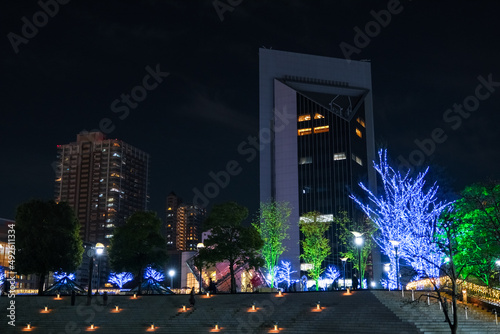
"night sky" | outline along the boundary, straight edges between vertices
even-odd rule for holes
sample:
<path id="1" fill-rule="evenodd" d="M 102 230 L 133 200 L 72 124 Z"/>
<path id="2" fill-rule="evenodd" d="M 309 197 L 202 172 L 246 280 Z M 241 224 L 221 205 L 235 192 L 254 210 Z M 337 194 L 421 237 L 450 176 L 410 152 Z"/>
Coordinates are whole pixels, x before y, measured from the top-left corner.
<path id="1" fill-rule="evenodd" d="M 151 154 L 150 190 L 150 208 L 164 218 L 165 198 L 172 189 L 187 202 L 193 201 L 193 188 L 201 190 L 211 179 L 208 173 L 222 171 L 230 160 L 237 160 L 243 169 L 208 205 L 233 199 L 255 211 L 259 201 L 259 159 L 248 162 L 236 150 L 241 143 L 258 134 L 258 53 L 260 47 L 331 57 L 346 58 L 340 46 L 350 44 L 350 59 L 371 60 L 376 142 L 377 147 L 387 147 L 394 162 L 402 158 L 434 165 L 449 186 L 458 191 L 468 184 L 489 179 L 499 179 L 500 34 L 500 4 L 496 1 L 346 1 L 279 1 L 221 0 L 219 14 L 211 1 L 76 1 L 61 0 L 56 9 L 54 0 L 43 0 L 50 15 L 45 15 L 39 2 L 15 0 L 4 5 L 0 13 L 1 36 L 1 99 L 0 148 L 2 156 L 0 167 L 0 218 L 14 218 L 16 205 L 32 198 L 53 199 L 56 145 L 75 141 L 77 132 L 99 128 L 104 123 L 108 138 L 118 138 Z M 147 92 L 138 103 L 121 99 L 132 92 Z M 143 82 L 144 76 L 156 70 L 158 81 Z M 416 141 L 426 143 L 427 154 L 419 153 Z M 370 28 L 368 39 L 354 37 Z M 26 27 L 35 21 L 39 26 L 35 32 Z M 385 22 L 376 24 L 375 15 Z"/>

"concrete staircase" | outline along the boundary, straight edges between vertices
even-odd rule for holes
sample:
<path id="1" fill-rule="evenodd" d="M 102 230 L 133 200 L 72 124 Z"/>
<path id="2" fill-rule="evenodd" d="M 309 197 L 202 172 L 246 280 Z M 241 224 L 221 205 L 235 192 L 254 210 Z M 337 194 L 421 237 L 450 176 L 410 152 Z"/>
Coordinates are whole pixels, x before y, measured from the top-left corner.
<path id="1" fill-rule="evenodd" d="M 411 291 L 406 291 L 403 298 L 400 290 L 391 292 L 383 291 L 373 291 L 373 293 L 380 301 L 397 315 L 400 319 L 404 319 L 412 323 L 423 332 L 428 334 L 441 333 L 450 333 L 450 329 L 443 312 L 440 307 L 438 301 L 434 298 L 427 298 L 427 292 L 419 291 L 415 292 L 413 300 Z M 487 333 L 500 333 L 500 325 L 496 325 L 495 319 L 494 315 L 472 304 L 467 305 L 459 303 L 457 307 L 458 311 L 458 333 L 480 334 Z M 451 308 L 450 306 L 447 313 L 452 317 Z M 466 317 L 466 312 L 465 307 L 467 307 L 467 320 Z"/>
<path id="2" fill-rule="evenodd" d="M 25 332 L 26 323 L 31 322 L 33 333 L 59 334 L 64 333 L 83 333 L 90 332 L 90 322 L 94 323 L 95 328 L 93 332 L 102 334 L 113 333 L 204 333 L 217 332 L 213 325 L 218 324 L 220 333 L 277 333 L 273 328 L 274 322 L 278 323 L 279 333 L 384 333 L 391 334 L 420 333 L 427 331 L 421 322 L 444 324 L 442 315 L 435 311 L 424 313 L 435 306 L 439 312 L 439 306 L 424 304 L 411 307 L 421 309 L 424 315 L 419 318 L 415 316 L 415 311 L 405 311 L 410 307 L 402 303 L 400 294 L 383 291 L 356 291 L 348 295 L 341 291 L 332 292 L 306 292 L 288 293 L 280 297 L 276 293 L 240 294 L 232 295 L 220 294 L 207 298 L 203 296 L 196 296 L 195 307 L 189 308 L 189 295 L 143 296 L 133 300 L 130 296 L 109 296 L 107 306 L 102 305 L 102 297 L 94 297 L 92 306 L 86 306 L 86 297 L 77 297 L 75 306 L 70 306 L 70 297 L 64 296 L 60 301 L 50 297 L 26 296 L 16 296 L 15 301 L 16 328 L 6 324 L 9 319 L 5 316 L 10 300 L 6 297 L 0 297 L 0 333 L 18 333 Z M 494 333 L 500 333 L 500 327 L 495 326 L 494 319 L 489 316 L 486 327 L 485 322 L 470 322 L 472 330 L 466 333 Z M 49 313 L 42 312 L 45 305 L 49 305 Z M 254 302 L 257 309 L 252 313 L 251 306 Z M 427 313 L 437 313 L 436 317 L 430 317 Z M 115 305 L 119 305 L 119 312 L 114 311 Z M 317 310 L 316 305 L 319 300 L 321 309 Z M 181 309 L 183 305 L 188 306 L 185 312 Z M 154 323 L 155 329 L 151 331 L 151 323 Z"/>

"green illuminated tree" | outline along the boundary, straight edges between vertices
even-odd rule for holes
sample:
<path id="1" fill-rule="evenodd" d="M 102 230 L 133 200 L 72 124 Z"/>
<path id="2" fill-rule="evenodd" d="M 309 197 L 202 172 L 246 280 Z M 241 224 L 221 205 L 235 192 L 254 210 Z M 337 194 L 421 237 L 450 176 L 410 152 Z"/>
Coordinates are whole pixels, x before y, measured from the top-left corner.
<path id="1" fill-rule="evenodd" d="M 15 260 L 15 269 L 10 270 L 25 274 L 37 274 L 39 279 L 38 284 L 38 294 L 42 295 L 46 275 L 51 271 L 74 272 L 81 262 L 83 251 L 82 241 L 79 235 L 80 225 L 71 207 L 65 202 L 58 203 L 51 201 L 32 200 L 20 205 L 17 209 L 15 227 L 16 247 Z"/>
<path id="2" fill-rule="evenodd" d="M 500 258 L 500 185 L 493 182 L 483 184 L 476 184 L 465 188 L 462 193 L 462 197 L 454 203 L 453 217 L 461 222 L 456 238 L 459 245 L 456 257 L 457 264 L 465 266 L 462 275 L 465 278 L 472 276 L 478 279 L 489 287 L 498 268 L 494 262 Z"/>
<path id="3" fill-rule="evenodd" d="M 272 202 L 265 203 L 261 202 L 259 211 L 260 219 L 252 224 L 260 235 L 264 243 L 262 250 L 262 256 L 265 262 L 265 267 L 270 275 L 271 277 L 271 287 L 274 288 L 274 281 L 276 274 L 279 257 L 286 250 L 282 241 L 288 237 L 287 231 L 290 225 L 288 220 L 291 212 L 291 208 L 288 202 L 280 202 L 270 201 Z"/>
<path id="4" fill-rule="evenodd" d="M 229 202 L 218 205 L 214 205 L 211 212 L 204 223 L 204 229 L 210 231 L 210 235 L 204 242 L 206 248 L 200 249 L 198 263 L 209 265 L 214 265 L 219 262 L 228 261 L 231 281 L 231 293 L 236 293 L 235 267 L 246 264 L 252 268 L 257 268 L 262 266 L 264 262 L 258 253 L 264 244 L 256 229 L 252 226 L 244 226 L 243 223 L 248 215 L 248 209 L 234 202 Z"/>
<path id="5" fill-rule="evenodd" d="M 321 214 L 315 211 L 304 214 L 301 218 L 299 225 L 300 229 L 304 236 L 304 240 L 301 241 L 303 252 L 300 257 L 307 263 L 311 264 L 312 268 L 308 270 L 308 273 L 311 278 L 315 280 L 316 287 L 316 291 L 320 290 L 318 282 L 321 275 L 325 269 L 322 267 L 322 263 L 331 252 L 331 248 L 329 243 L 329 239 L 325 237 L 325 234 L 332 222 L 323 220 Z"/>
<path id="6" fill-rule="evenodd" d="M 483 228 L 489 230 L 496 242 L 500 245 L 500 185 L 498 182 L 491 181 L 481 184 L 475 184 L 466 188 L 462 193 L 462 198 L 457 201 L 455 207 L 459 214 L 460 218 L 464 221 L 479 225 Z"/>
<path id="7" fill-rule="evenodd" d="M 144 212 L 140 211 L 135 213 L 130 216 L 125 225 L 117 228 L 111 241 L 111 245 L 109 253 L 110 261 L 112 268 L 117 271 L 126 271 L 134 273 L 139 280 L 139 284 L 138 293 L 141 294 L 141 287 L 143 279 L 143 270 L 149 265 L 156 265 L 161 266 L 167 261 L 166 243 L 160 231 L 162 223 L 155 212 Z"/>
<path id="8" fill-rule="evenodd" d="M 346 252 L 340 252 L 341 256 L 349 258 L 352 262 L 354 268 L 359 272 L 361 283 L 362 284 L 367 264 L 370 265 L 368 262 L 369 255 L 375 245 L 372 235 L 377 229 L 375 225 L 368 219 L 360 222 L 353 221 L 347 216 L 347 212 L 341 212 L 338 217 L 334 217 L 334 221 L 339 227 L 339 236 L 340 242 L 346 246 Z M 361 252 L 359 252 L 359 246 L 355 244 L 355 239 L 352 231 L 355 231 L 363 235 L 363 245 L 361 245 Z M 361 263 L 361 268 L 358 266 Z M 360 260 L 360 254 L 361 256 L 361 262 Z"/>

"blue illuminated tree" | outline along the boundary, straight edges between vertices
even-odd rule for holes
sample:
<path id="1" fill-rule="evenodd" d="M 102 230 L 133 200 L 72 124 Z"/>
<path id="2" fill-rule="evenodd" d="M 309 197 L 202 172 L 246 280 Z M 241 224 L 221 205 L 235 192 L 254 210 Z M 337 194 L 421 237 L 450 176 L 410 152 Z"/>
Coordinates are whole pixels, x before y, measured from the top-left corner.
<path id="1" fill-rule="evenodd" d="M 56 282 L 66 277 L 67 277 L 71 280 L 74 280 L 75 278 L 75 274 L 73 273 L 69 273 L 69 274 L 65 272 L 59 271 L 60 272 L 55 272 L 53 273 L 53 277 Z"/>
<path id="2" fill-rule="evenodd" d="M 151 279 L 152 279 L 158 282 L 164 281 L 165 277 L 164 273 L 162 271 L 158 271 L 153 268 L 150 266 L 148 266 L 145 270 L 144 275 L 144 279 L 148 280 Z"/>
<path id="3" fill-rule="evenodd" d="M 128 282 L 133 280 L 133 276 L 132 273 L 126 272 L 123 272 L 119 273 L 110 273 L 109 277 L 108 282 L 115 284 L 121 289 L 122 289 L 123 285 L 127 283 Z"/>
<path id="4" fill-rule="evenodd" d="M 336 279 L 340 277 L 340 273 L 338 269 L 334 266 L 330 266 L 327 268 L 326 275 L 327 278 L 332 280 L 332 282 L 336 280 Z"/>
<path id="5" fill-rule="evenodd" d="M 389 257 L 391 264 L 391 269 L 388 273 L 391 287 L 396 287 L 396 249 L 391 241 L 399 243 L 397 251 L 398 257 L 406 260 L 421 277 L 439 277 L 439 267 L 443 263 L 444 255 L 439 246 L 433 242 L 433 237 L 437 231 L 436 221 L 440 214 L 450 203 L 439 201 L 437 197 L 438 187 L 436 183 L 427 187 L 425 179 L 428 169 L 420 173 L 415 177 L 411 177 L 409 173 L 403 175 L 392 168 L 387 162 L 387 150 L 379 150 L 379 163 L 374 163 L 374 168 L 382 180 L 382 190 L 379 197 L 372 193 L 364 184 L 360 182 L 360 187 L 367 193 L 369 202 L 365 204 L 355 196 L 351 196 L 369 218 L 377 226 L 378 230 L 374 235 L 374 239 L 381 249 L 383 253 Z"/>
<path id="6" fill-rule="evenodd" d="M 287 287 L 290 287 L 291 283 L 292 283 L 291 274 L 296 272 L 297 271 L 292 271 L 291 261 L 285 261 L 281 260 L 281 265 L 278 270 L 278 275 L 279 279 L 281 282 L 285 282 L 287 283 Z"/>
<path id="7" fill-rule="evenodd" d="M 0 275 L 0 286 L 2 286 L 4 284 L 5 280 L 5 276 L 3 272 L 1 272 Z M 0 269 L 2 269 L 1 267 Z"/>

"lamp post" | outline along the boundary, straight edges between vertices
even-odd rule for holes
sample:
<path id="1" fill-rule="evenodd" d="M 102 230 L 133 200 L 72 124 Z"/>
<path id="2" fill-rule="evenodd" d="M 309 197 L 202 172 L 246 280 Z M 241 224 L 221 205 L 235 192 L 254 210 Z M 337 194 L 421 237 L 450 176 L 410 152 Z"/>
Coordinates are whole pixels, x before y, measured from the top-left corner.
<path id="1" fill-rule="evenodd" d="M 396 280 L 397 290 L 399 290 L 399 268 L 398 249 L 399 244 L 400 246 L 400 241 L 392 240 L 390 240 L 390 242 L 393 246 L 395 248 L 396 264 Z"/>
<path id="2" fill-rule="evenodd" d="M 200 261 L 200 266 L 199 270 L 200 272 L 199 289 L 199 294 L 202 294 L 202 264 Z M 206 247 L 205 246 L 202 242 L 201 242 L 197 244 L 198 254 L 199 255 L 200 250 Z"/>
<path id="3" fill-rule="evenodd" d="M 344 289 L 346 289 L 346 279 L 345 281 L 346 277 L 345 278 L 346 274 L 346 262 L 348 258 L 347 257 L 343 257 L 342 259 L 341 257 L 342 264 L 343 262 L 343 266 L 344 282 Z"/>
<path id="4" fill-rule="evenodd" d="M 170 287 L 172 290 L 173 286 L 173 278 L 175 274 L 175 270 L 171 269 L 172 270 L 169 270 L 168 274 L 170 277 L 170 284 L 171 282 Z"/>
<path id="5" fill-rule="evenodd" d="M 365 233 L 354 232 L 356 231 L 351 231 L 351 232 L 355 237 L 355 243 L 358 247 L 358 270 L 359 282 L 361 289 L 362 287 L 363 277 L 361 277 L 361 249 L 363 244 L 363 240 L 362 235 Z"/>
<path id="6" fill-rule="evenodd" d="M 390 267 L 390 263 L 385 263 L 384 266 L 384 270 L 387 274 L 388 278 L 389 278 Z M 387 286 L 389 291 L 390 291 L 391 287 L 390 286 L 390 282 Z"/>
<path id="7" fill-rule="evenodd" d="M 104 252 L 105 246 L 101 243 L 96 243 L 96 251 L 95 251 L 98 261 L 98 266 L 97 285 L 97 291 L 99 291 L 100 283 L 100 270 L 101 256 Z"/>
<path id="8" fill-rule="evenodd" d="M 102 243 L 98 243 L 94 246 L 96 247 L 92 247 L 87 251 L 87 255 L 90 257 L 89 266 L 89 281 L 87 295 L 87 306 L 91 305 L 92 293 L 92 282 L 93 278 L 94 260 L 94 256 L 98 256 L 102 254 L 104 250 L 104 246 Z"/>

